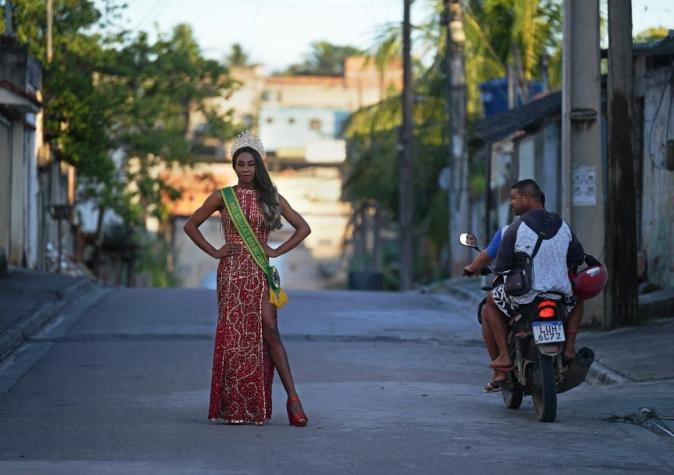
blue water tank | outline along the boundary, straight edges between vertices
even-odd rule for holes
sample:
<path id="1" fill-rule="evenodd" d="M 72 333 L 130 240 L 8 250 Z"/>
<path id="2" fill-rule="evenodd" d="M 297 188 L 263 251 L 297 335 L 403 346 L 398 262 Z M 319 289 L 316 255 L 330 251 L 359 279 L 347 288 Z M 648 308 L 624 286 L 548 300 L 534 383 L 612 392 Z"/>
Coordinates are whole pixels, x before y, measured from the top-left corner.
<path id="1" fill-rule="evenodd" d="M 488 81 L 479 84 L 484 111 L 485 118 L 504 112 L 508 110 L 508 82 L 507 78 L 500 78 Z M 536 80 L 528 81 L 528 89 L 529 99 L 543 91 L 543 82 Z M 516 101 L 517 106 L 522 105 L 524 102 L 522 97 L 518 94 Z"/>

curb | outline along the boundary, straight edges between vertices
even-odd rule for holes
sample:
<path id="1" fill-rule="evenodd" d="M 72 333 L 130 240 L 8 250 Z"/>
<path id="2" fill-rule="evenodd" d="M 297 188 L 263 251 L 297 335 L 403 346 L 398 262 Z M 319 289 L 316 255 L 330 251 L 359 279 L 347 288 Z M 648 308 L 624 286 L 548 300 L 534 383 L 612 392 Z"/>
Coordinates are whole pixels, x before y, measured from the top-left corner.
<path id="1" fill-rule="evenodd" d="M 94 282 L 88 279 L 73 283 L 68 287 L 56 293 L 59 299 L 56 303 L 45 304 L 32 314 L 25 317 L 22 320 L 0 334 L 0 362 L 7 357 L 26 341 L 30 336 L 36 332 L 52 319 L 58 315 L 63 308 L 72 303 L 94 287 Z"/>
<path id="2" fill-rule="evenodd" d="M 595 360 L 590 367 L 585 381 L 596 387 L 601 387 L 622 384 L 630 381 L 628 378 L 603 365 Z"/>
<path id="3" fill-rule="evenodd" d="M 477 295 L 473 292 L 469 291 L 456 287 L 449 287 L 445 289 L 446 293 L 460 300 L 468 302 L 476 306 L 479 305 L 482 300 L 486 294 L 482 295 L 482 294 Z"/>
<path id="4" fill-rule="evenodd" d="M 470 286 L 464 285 L 458 285 L 452 282 L 458 279 L 447 279 L 447 280 L 434 283 L 416 290 L 420 293 L 437 296 L 446 295 L 465 303 L 476 306 L 477 307 L 483 299 L 486 294 L 482 291 L 478 289 L 471 289 Z"/>
<path id="5" fill-rule="evenodd" d="M 639 296 L 638 301 L 639 316 L 640 320 L 649 319 L 657 319 L 674 317 L 674 288 L 669 288 L 645 294 Z"/>

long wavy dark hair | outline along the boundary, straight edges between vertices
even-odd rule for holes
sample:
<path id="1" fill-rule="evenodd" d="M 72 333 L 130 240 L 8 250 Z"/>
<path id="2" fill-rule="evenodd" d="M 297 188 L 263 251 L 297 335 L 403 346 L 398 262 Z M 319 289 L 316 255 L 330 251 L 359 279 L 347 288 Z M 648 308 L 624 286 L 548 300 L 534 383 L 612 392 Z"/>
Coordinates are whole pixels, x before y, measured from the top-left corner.
<path id="1" fill-rule="evenodd" d="M 264 216 L 268 230 L 276 230 L 282 228 L 281 217 L 281 211 L 278 192 L 271 179 L 260 154 L 254 148 L 248 147 L 242 147 L 235 152 L 232 159 L 232 164 L 235 169 L 237 157 L 242 153 L 247 152 L 254 156 L 256 168 L 254 181 L 254 185 L 258 192 L 258 200 Z"/>

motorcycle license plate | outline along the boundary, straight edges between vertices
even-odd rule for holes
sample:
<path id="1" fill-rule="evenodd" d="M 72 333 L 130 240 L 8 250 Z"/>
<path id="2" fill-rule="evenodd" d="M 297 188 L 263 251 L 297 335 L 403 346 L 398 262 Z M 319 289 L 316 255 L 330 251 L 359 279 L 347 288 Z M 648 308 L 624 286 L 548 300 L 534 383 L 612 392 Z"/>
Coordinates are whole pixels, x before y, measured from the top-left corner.
<path id="1" fill-rule="evenodd" d="M 565 341 L 563 322 L 559 321 L 543 322 L 539 321 L 532 323 L 535 344 L 556 343 Z"/>

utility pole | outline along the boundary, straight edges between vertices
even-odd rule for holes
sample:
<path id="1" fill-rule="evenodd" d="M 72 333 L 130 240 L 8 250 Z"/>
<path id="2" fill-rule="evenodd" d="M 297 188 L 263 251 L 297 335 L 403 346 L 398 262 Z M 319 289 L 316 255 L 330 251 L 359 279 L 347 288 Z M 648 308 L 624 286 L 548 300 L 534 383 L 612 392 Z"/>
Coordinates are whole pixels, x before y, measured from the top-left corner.
<path id="1" fill-rule="evenodd" d="M 562 216 L 573 228 L 587 253 L 603 259 L 604 239 L 604 169 L 602 161 L 601 134 L 601 92 L 599 14 L 599 0 L 564 0 L 563 65 L 562 122 Z M 584 321 L 588 323 L 598 322 L 605 326 L 603 306 L 600 298 L 586 301 L 584 308 Z"/>
<path id="2" fill-rule="evenodd" d="M 14 33 L 12 17 L 13 4 L 11 0 L 6 0 L 4 9 L 5 29 L 4 36 L 13 37 Z"/>
<path id="3" fill-rule="evenodd" d="M 606 212 L 606 227 L 611 230 L 611 235 L 606 237 L 606 263 L 609 274 L 608 286 L 604 294 L 606 313 L 606 327 L 611 328 L 636 323 L 638 310 L 637 281 L 637 236 L 634 158 L 632 145 L 634 136 L 632 78 L 633 74 L 632 27 L 631 0 L 608 0 L 608 11 L 609 46 L 608 51 L 608 90 L 607 94 L 608 110 L 608 174 Z"/>
<path id="4" fill-rule="evenodd" d="M 412 79 L 411 48 L 411 6 L 412 0 L 404 0 L 403 39 L 403 86 L 402 109 L 403 114 L 400 138 L 402 153 L 400 163 L 399 219 L 400 227 L 400 290 L 405 291 L 411 289 L 413 284 L 414 252 L 413 241 L 413 216 L 414 204 L 413 200 L 414 170 L 412 147 L 413 90 Z"/>
<path id="5" fill-rule="evenodd" d="M 467 129 L 465 67 L 465 58 L 464 54 L 465 34 L 463 26 L 463 9 L 461 0 L 445 0 L 445 9 L 447 18 L 445 59 L 448 78 L 447 109 L 450 141 L 449 159 L 450 183 L 448 191 L 449 235 L 450 272 L 452 276 L 460 275 L 464 266 L 469 262 L 469 254 L 468 249 L 460 245 L 458 237 L 461 232 L 470 232 L 470 223 L 468 193 L 469 182 L 468 177 Z"/>
<path id="6" fill-rule="evenodd" d="M 47 0 L 47 55 L 47 63 L 49 64 L 52 62 L 53 54 L 53 0 Z"/>

